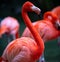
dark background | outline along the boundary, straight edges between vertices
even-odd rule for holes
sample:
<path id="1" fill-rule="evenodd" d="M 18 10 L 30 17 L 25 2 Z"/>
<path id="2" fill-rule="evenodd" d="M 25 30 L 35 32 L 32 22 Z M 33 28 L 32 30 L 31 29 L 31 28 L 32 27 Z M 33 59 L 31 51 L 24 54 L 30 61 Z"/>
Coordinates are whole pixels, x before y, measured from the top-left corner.
<path id="1" fill-rule="evenodd" d="M 55 7 L 59 5 L 60 5 L 60 4 L 59 0 L 0 0 L 0 18 L 2 19 L 7 16 L 11 16 L 15 17 L 19 20 L 21 20 L 21 10 L 22 6 L 25 1 L 31 1 L 32 3 L 40 8 L 41 8 L 42 12 L 41 11 L 42 14 L 46 11 L 50 10 Z M 34 18 L 30 17 L 33 19 L 34 19 L 34 22 L 36 18 L 40 19 L 38 17 Z M 18 21 L 21 23 L 23 21 Z M 32 16 L 32 15 L 31 14 L 31 16 Z"/>
<path id="2" fill-rule="evenodd" d="M 25 25 L 22 19 L 21 14 L 21 10 L 23 3 L 28 0 L 25 0 L 0 0 L 0 21 L 2 21 L 2 19 L 8 16 L 11 16 L 16 18 L 17 19 L 18 19 L 19 24 L 20 22 L 20 29 L 19 31 L 20 35 L 19 33 L 20 37 L 25 27 Z M 55 7 L 60 5 L 60 1 L 58 0 L 29 0 L 28 1 L 30 1 L 35 5 L 40 8 L 41 8 L 41 12 L 40 16 L 39 16 L 34 13 L 29 13 L 29 16 L 31 19 L 33 23 L 34 21 L 44 18 L 42 17 L 44 13 L 44 12 L 48 11 L 54 8 Z M 55 39 L 51 41 L 45 43 L 45 48 L 46 46 L 45 50 L 45 54 L 46 62 L 60 62 L 60 47 L 58 47 L 57 43 L 57 39 Z M 7 45 L 7 36 L 5 35 L 1 38 L 0 39 L 0 56 L 1 56 L 4 50 Z"/>

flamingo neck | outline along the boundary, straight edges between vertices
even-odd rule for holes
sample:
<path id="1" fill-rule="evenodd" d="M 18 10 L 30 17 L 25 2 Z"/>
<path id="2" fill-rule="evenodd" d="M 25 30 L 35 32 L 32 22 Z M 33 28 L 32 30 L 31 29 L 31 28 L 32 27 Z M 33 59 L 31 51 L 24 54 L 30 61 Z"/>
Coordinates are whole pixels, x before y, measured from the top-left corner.
<path id="1" fill-rule="evenodd" d="M 19 33 L 17 32 L 15 36 L 16 36 L 16 39 L 19 38 Z"/>
<path id="2" fill-rule="evenodd" d="M 40 36 L 36 30 L 33 26 L 31 21 L 28 16 L 27 11 L 26 13 L 23 9 L 22 12 L 22 16 L 26 25 L 30 30 L 36 42 L 38 47 L 35 52 L 37 53 L 35 53 L 37 57 L 38 54 L 40 56 L 41 55 L 43 50 L 44 50 L 44 45 L 43 41 Z"/>

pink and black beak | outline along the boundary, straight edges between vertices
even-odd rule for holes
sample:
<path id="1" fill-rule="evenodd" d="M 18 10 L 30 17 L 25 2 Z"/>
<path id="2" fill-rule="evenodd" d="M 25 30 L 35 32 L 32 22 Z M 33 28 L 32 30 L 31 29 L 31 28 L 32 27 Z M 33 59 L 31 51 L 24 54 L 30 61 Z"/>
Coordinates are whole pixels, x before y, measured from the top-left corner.
<path id="1" fill-rule="evenodd" d="M 60 24 L 59 19 L 56 23 L 56 26 L 59 31 L 60 29 Z"/>

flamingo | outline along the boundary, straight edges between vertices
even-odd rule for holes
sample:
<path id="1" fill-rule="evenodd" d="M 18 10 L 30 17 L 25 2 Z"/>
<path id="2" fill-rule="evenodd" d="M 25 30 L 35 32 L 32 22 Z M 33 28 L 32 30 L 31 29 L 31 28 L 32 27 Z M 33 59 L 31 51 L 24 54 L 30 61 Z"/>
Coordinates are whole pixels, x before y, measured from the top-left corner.
<path id="1" fill-rule="evenodd" d="M 57 22 L 59 21 L 57 16 L 50 11 L 48 11 L 44 13 L 43 20 L 39 20 L 35 22 L 32 23 L 33 25 L 41 36 L 44 42 L 44 43 L 48 41 L 49 40 L 51 40 L 57 38 L 59 35 L 58 28 L 59 24 Z M 29 30 L 29 29 L 30 28 L 26 27 L 22 35 L 22 37 L 29 37 L 34 39 L 34 38 Z M 44 55 L 43 53 L 40 60 L 39 58 L 39 62 L 45 62 Z M 57 23 L 58 26 L 56 26 Z"/>
<path id="2" fill-rule="evenodd" d="M 1 24 L 0 33 L 0 37 L 2 37 L 2 35 L 6 33 L 8 36 L 8 44 L 10 42 L 9 35 L 12 35 L 13 37 L 13 39 L 17 39 L 19 37 L 18 33 L 19 29 L 19 25 L 20 27 L 18 20 L 16 18 L 8 16 L 9 17 L 5 17 L 2 21 Z"/>
<path id="3" fill-rule="evenodd" d="M 34 12 L 38 14 L 40 13 L 40 9 L 30 2 L 28 1 L 24 3 L 22 7 L 22 16 L 24 21 L 26 25 L 30 30 L 32 34 L 35 39 L 35 40 L 32 39 L 28 37 L 22 37 L 14 40 L 8 44 L 2 55 L 1 60 L 2 62 L 3 59 L 9 62 L 35 62 L 35 60 L 36 60 L 40 57 L 44 50 L 44 43 L 42 39 L 36 30 L 33 26 L 32 23 L 29 18 L 27 12 Z"/>
<path id="4" fill-rule="evenodd" d="M 53 13 L 57 15 L 60 21 L 60 6 L 58 6 L 54 8 L 50 11 Z M 60 35 L 58 38 L 58 46 L 60 46 Z M 60 22 L 56 22 L 59 23 L 60 23 Z M 60 29 L 59 28 L 59 30 L 60 30 Z"/>

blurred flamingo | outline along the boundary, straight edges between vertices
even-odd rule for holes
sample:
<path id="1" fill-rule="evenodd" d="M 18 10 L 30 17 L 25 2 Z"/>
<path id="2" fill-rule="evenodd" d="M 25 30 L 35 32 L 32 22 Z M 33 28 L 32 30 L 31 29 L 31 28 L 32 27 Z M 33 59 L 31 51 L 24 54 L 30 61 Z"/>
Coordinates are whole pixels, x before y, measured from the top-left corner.
<path id="1" fill-rule="evenodd" d="M 58 6 L 54 8 L 50 11 L 53 13 L 57 15 L 59 19 L 60 20 L 60 6 Z M 58 46 L 60 46 L 60 35 L 58 38 Z M 60 21 L 58 22 L 56 22 L 60 24 Z M 60 32 L 60 27 L 59 29 L 59 34 Z"/>
<path id="2" fill-rule="evenodd" d="M 19 25 L 20 27 L 18 20 L 15 18 L 9 16 L 5 18 L 4 18 L 1 23 L 0 33 L 0 37 L 2 37 L 2 35 L 6 33 L 8 36 L 8 44 L 10 42 L 9 35 L 12 35 L 13 37 L 13 39 L 17 39 L 19 37 L 18 33 L 19 29 Z"/>
<path id="3" fill-rule="evenodd" d="M 5 59 L 7 61 L 8 59 L 8 62 L 35 62 L 35 60 L 36 60 L 40 57 L 44 50 L 44 45 L 43 41 L 40 36 L 36 30 L 33 26 L 28 16 L 27 12 L 36 12 L 38 15 L 40 13 L 40 9 L 31 3 L 32 2 L 26 1 L 28 2 L 25 2 L 22 8 L 22 16 L 24 21 L 26 25 L 30 30 L 35 40 L 35 41 L 32 39 L 28 37 L 22 37 L 12 41 L 12 42 L 8 44 L 8 45 L 4 51 L 4 52 L 1 58 L 2 58 L 1 60 L 2 62 L 2 59 Z"/>
<path id="4" fill-rule="evenodd" d="M 59 21 L 57 16 L 51 12 L 49 11 L 47 12 L 45 12 L 43 18 L 43 20 L 39 20 L 35 22 L 32 23 L 33 25 L 41 36 L 44 42 L 48 42 L 46 41 L 51 40 L 57 38 L 59 35 L 58 28 L 59 24 L 57 22 Z M 30 32 L 28 27 L 26 27 L 22 35 L 22 37 L 29 37 L 34 39 L 31 33 L 32 32 Z M 44 54 L 43 53 L 40 60 L 39 58 L 39 62 L 45 62 L 44 58 Z M 57 23 L 57 27 L 56 25 Z"/>

